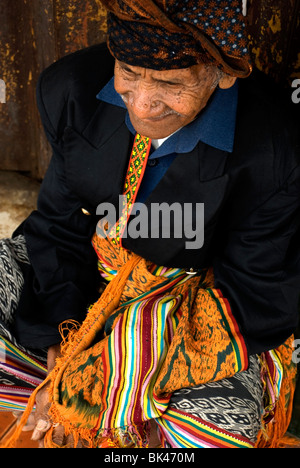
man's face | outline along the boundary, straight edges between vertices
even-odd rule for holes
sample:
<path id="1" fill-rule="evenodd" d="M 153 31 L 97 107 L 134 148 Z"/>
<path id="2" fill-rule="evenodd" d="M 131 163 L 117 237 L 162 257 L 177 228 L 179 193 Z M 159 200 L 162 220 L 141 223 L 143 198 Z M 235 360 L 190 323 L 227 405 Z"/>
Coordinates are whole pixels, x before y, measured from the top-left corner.
<path id="1" fill-rule="evenodd" d="M 115 71 L 115 89 L 122 97 L 128 110 L 131 122 L 138 133 L 153 139 L 165 138 L 194 120 L 207 103 L 218 83 L 219 72 L 216 68 L 211 66 L 197 65 L 184 69 L 160 71 L 129 65 L 116 60 Z"/>

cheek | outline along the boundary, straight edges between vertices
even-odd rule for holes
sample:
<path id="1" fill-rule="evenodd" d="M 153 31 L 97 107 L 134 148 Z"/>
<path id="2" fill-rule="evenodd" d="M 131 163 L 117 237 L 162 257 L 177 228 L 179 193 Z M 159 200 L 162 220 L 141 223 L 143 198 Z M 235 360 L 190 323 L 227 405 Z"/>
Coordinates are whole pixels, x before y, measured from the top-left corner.
<path id="1" fill-rule="evenodd" d="M 120 94 L 124 94 L 124 93 L 128 92 L 129 88 L 128 84 L 126 84 L 127 82 L 120 78 L 116 76 L 115 75 L 114 84 L 116 92 Z"/>
<path id="2" fill-rule="evenodd" d="M 117 93 L 122 94 L 126 94 L 126 93 L 134 91 L 136 87 L 137 82 L 133 79 L 129 79 L 125 77 L 120 73 L 119 72 L 115 72 L 114 79 L 114 86 Z"/>
<path id="3" fill-rule="evenodd" d="M 165 103 L 175 111 L 184 116 L 193 118 L 204 108 L 206 104 L 208 99 L 207 99 L 199 93 L 199 94 L 188 95 L 182 94 L 176 96 L 171 99 L 165 101 Z"/>

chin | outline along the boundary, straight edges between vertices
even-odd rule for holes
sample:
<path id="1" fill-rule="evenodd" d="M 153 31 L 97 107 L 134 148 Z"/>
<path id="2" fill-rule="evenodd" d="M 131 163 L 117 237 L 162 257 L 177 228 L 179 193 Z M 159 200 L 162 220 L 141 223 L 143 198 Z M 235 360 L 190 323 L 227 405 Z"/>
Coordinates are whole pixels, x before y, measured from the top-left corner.
<path id="1" fill-rule="evenodd" d="M 161 123 L 160 128 L 154 128 L 150 125 L 135 125 L 133 124 L 134 127 L 136 131 L 142 135 L 151 139 L 161 139 L 165 138 L 169 136 L 175 132 L 180 128 L 180 126 L 173 128 L 168 128 L 164 129 L 162 124 Z"/>

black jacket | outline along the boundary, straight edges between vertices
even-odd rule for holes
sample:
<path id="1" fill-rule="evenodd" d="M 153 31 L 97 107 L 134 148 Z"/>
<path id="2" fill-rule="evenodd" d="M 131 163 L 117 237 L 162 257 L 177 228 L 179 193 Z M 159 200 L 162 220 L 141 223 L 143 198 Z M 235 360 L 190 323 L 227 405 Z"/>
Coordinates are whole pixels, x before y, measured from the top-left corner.
<path id="1" fill-rule="evenodd" d="M 191 153 L 178 155 L 146 203 L 205 203 L 205 245 L 197 251 L 185 249 L 185 239 L 125 239 L 124 246 L 160 265 L 200 269 L 213 265 L 216 285 L 228 300 L 245 339 L 250 355 L 278 346 L 295 330 L 298 320 L 298 305 L 300 286 L 300 160 L 297 127 L 263 77 L 255 73 L 250 78 L 240 81 L 236 136 L 233 153 L 227 153 L 200 142 Z M 98 45 L 68 56 L 49 67 L 41 76 L 38 86 L 38 105 L 47 136 L 53 148 L 53 157 L 40 192 L 38 207 L 16 232 L 25 234 L 32 266 L 25 271 L 25 285 L 17 313 L 15 331 L 20 342 L 25 346 L 36 348 L 49 346 L 59 341 L 58 326 L 65 319 L 83 320 L 88 305 L 97 299 L 97 259 L 91 245 L 91 238 L 97 222 L 96 209 L 101 202 L 112 202 L 117 208 L 123 185 L 132 143 L 132 137 L 124 121 L 126 110 L 96 100 L 96 95 L 113 74 L 114 62 L 105 45 Z M 84 215 L 82 208 L 90 212 L 91 216 Z"/>

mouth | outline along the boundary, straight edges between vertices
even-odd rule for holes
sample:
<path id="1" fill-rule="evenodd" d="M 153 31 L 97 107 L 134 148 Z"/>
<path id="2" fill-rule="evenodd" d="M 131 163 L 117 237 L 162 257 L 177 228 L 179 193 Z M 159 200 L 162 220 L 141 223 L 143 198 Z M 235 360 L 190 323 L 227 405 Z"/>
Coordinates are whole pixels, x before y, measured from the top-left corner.
<path id="1" fill-rule="evenodd" d="M 148 123 L 158 123 L 166 119 L 171 118 L 177 117 L 181 117 L 182 116 L 178 113 L 174 111 L 168 111 L 157 116 L 141 118 L 137 116 L 133 113 L 134 117 L 140 121 Z"/>
<path id="2" fill-rule="evenodd" d="M 163 114 L 159 116 L 155 117 L 153 117 L 142 119 L 141 120 L 148 122 L 159 122 L 169 117 L 172 117 L 177 114 L 173 113 L 169 113 L 167 114 Z"/>

